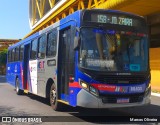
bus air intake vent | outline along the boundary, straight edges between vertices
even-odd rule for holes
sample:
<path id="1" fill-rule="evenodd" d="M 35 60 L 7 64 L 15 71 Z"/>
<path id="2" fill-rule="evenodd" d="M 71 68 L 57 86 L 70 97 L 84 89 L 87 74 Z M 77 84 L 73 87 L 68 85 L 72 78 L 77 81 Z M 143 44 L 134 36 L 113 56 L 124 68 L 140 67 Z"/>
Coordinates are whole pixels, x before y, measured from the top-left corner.
<path id="1" fill-rule="evenodd" d="M 138 83 L 136 84 L 143 83 L 148 79 L 148 75 L 130 75 L 126 76 L 125 74 L 125 76 L 119 75 L 98 75 L 100 76 L 95 76 L 94 79 L 99 82 L 104 83 L 110 84 L 119 83 L 123 83 L 121 84 L 125 83 L 123 84 L 132 83 L 136 83 L 134 84 Z"/>

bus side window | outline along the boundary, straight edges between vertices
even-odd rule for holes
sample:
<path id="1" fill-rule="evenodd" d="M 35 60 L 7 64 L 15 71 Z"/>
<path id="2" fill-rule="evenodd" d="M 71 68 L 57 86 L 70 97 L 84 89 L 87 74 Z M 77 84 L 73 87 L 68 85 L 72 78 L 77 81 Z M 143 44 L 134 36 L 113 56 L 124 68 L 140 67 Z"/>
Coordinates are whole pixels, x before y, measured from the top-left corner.
<path id="1" fill-rule="evenodd" d="M 43 35 L 43 36 L 39 38 L 38 45 L 38 58 L 44 58 L 46 53 L 46 35 Z"/>
<path id="2" fill-rule="evenodd" d="M 20 55 L 19 53 L 20 57 L 19 56 L 20 59 L 18 60 L 22 61 L 23 59 L 23 57 L 24 45 L 22 45 L 19 47 Z"/>
<path id="3" fill-rule="evenodd" d="M 31 56 L 30 54 L 30 59 L 36 59 L 37 55 L 37 41 L 39 40 L 36 39 L 32 41 L 31 46 L 31 54 L 30 52 Z"/>
<path id="4" fill-rule="evenodd" d="M 12 52 L 12 60 L 10 61 L 14 62 L 15 60 L 15 49 L 13 49 Z"/>
<path id="5" fill-rule="evenodd" d="M 56 55 L 57 43 L 57 33 L 58 32 L 54 31 L 48 34 L 47 48 L 47 52 L 46 54 L 48 57 L 55 56 Z"/>
<path id="6" fill-rule="evenodd" d="M 19 61 L 19 47 L 16 47 L 15 50 L 15 61 Z"/>
<path id="7" fill-rule="evenodd" d="M 8 62 L 11 62 L 11 50 L 9 50 L 8 53 Z"/>

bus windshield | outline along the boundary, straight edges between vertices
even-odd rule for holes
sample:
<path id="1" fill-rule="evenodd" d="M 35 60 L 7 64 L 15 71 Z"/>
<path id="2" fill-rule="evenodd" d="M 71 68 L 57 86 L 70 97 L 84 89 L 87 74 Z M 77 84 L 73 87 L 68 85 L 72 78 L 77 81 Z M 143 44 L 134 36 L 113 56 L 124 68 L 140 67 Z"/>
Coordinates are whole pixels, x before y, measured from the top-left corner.
<path id="1" fill-rule="evenodd" d="M 82 68 L 91 70 L 102 71 L 107 71 L 134 72 L 138 72 L 147 71 L 148 67 L 148 37 L 146 33 L 142 32 L 124 31 L 109 29 L 93 28 L 89 27 L 83 27 L 85 28 L 81 28 L 81 44 L 79 58 L 79 66 Z"/>

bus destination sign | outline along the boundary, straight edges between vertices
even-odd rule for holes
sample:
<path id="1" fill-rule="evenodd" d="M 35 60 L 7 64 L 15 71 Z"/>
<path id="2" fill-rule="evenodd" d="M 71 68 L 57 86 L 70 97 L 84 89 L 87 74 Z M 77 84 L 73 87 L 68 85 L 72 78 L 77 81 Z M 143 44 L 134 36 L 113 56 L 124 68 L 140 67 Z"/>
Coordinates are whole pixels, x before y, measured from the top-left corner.
<path id="1" fill-rule="evenodd" d="M 91 22 L 102 23 L 115 24 L 119 25 L 132 26 L 138 26 L 138 20 L 136 19 L 130 18 L 132 17 L 127 17 L 123 15 L 123 16 L 118 15 L 104 14 L 91 14 Z"/>

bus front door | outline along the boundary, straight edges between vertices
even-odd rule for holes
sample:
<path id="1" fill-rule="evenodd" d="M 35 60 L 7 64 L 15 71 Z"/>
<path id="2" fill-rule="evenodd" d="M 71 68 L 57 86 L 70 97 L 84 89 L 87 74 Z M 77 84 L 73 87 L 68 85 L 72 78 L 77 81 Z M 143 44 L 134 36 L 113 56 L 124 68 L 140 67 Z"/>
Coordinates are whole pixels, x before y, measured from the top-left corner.
<path id="1" fill-rule="evenodd" d="M 29 88 L 28 83 L 28 79 L 29 65 L 29 60 L 30 56 L 29 58 L 30 50 L 30 44 L 28 44 L 24 46 L 24 55 L 23 68 L 24 66 L 23 71 L 23 81 L 24 79 L 23 85 L 24 93 L 25 91 L 28 92 L 28 86 Z"/>
<path id="2" fill-rule="evenodd" d="M 74 54 L 73 45 L 72 32 L 71 28 L 67 28 L 69 29 L 66 29 L 62 31 L 60 31 L 60 40 L 59 49 L 59 53 L 58 62 L 59 60 L 58 67 L 58 77 L 59 75 L 58 82 L 59 80 L 58 84 L 58 88 L 60 88 L 60 90 L 58 90 L 62 93 L 58 95 L 62 100 L 66 101 L 70 101 L 68 100 L 69 92 L 69 84 L 70 80 L 69 82 L 70 77 L 73 77 L 74 71 Z"/>

